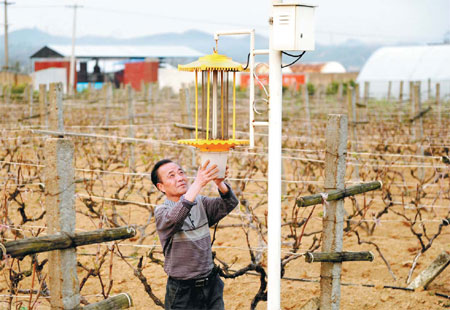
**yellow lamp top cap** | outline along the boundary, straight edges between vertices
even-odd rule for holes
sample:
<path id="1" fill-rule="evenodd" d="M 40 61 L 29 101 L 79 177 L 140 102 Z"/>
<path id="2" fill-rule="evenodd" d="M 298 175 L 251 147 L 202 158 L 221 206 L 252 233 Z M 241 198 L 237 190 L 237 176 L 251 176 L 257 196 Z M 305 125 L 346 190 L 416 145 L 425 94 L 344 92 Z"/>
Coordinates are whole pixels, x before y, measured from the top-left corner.
<path id="1" fill-rule="evenodd" d="M 201 57 L 196 61 L 185 65 L 178 65 L 178 71 L 202 71 L 208 70 L 231 71 L 246 71 L 241 64 L 234 61 L 229 57 L 219 54 L 215 50 L 213 54 L 212 54 Z"/>

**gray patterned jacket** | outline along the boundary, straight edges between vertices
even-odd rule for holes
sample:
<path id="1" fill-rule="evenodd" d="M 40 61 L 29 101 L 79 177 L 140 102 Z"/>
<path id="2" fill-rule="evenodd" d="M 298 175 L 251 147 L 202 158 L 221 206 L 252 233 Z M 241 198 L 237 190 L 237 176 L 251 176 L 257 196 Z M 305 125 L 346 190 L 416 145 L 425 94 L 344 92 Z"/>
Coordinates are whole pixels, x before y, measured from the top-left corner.
<path id="1" fill-rule="evenodd" d="M 157 206 L 155 212 L 156 226 L 165 257 L 164 269 L 169 276 L 173 278 L 182 280 L 199 278 L 207 276 L 213 268 L 211 245 L 211 240 L 209 228 L 215 224 L 229 213 L 238 205 L 238 201 L 230 186 L 226 184 L 229 190 L 226 194 L 222 194 L 219 190 L 220 197 L 216 198 L 212 198 L 198 195 L 195 201 L 191 202 L 186 200 L 183 195 L 177 203 L 166 199 L 162 205 Z"/>

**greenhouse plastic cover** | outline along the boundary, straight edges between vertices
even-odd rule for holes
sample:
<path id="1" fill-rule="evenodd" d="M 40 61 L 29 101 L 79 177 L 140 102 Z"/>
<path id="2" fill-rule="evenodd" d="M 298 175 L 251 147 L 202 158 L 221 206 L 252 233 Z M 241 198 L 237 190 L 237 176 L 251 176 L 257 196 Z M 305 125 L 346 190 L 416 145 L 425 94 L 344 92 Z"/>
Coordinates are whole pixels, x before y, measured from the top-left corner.
<path id="1" fill-rule="evenodd" d="M 421 46 L 389 47 L 381 48 L 374 52 L 365 64 L 358 76 L 357 81 L 360 85 L 360 95 L 364 94 L 365 90 L 365 82 L 370 82 L 368 97 L 383 98 L 391 97 L 398 98 L 400 93 L 400 82 L 403 82 L 403 90 L 404 99 L 409 98 L 409 82 L 421 82 L 421 95 L 431 97 L 436 91 L 436 84 L 440 83 L 440 97 L 445 100 L 450 97 L 450 45 L 432 45 L 430 46 Z"/>
<path id="2" fill-rule="evenodd" d="M 362 69 L 357 79 L 358 82 L 371 81 L 417 81 L 430 79 L 434 81 L 445 80 L 450 80 L 450 45 L 434 45 L 430 46 L 389 47 L 378 49 L 368 60 Z"/>

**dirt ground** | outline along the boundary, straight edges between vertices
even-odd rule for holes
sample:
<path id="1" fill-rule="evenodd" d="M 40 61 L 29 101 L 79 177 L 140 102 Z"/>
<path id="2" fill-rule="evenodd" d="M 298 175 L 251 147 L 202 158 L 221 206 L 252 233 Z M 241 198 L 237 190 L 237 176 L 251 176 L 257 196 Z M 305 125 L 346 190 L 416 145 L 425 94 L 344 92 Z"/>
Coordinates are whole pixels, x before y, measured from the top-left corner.
<path id="1" fill-rule="evenodd" d="M 354 214 L 355 203 L 360 206 L 370 205 L 365 221 L 358 230 L 362 243 L 361 245 L 352 231 L 344 233 L 344 251 L 371 251 L 375 257 L 372 262 L 343 262 L 342 268 L 341 309 L 370 310 L 395 309 L 439 309 L 450 308 L 450 300 L 435 295 L 436 292 L 450 296 L 450 268 L 445 269 L 426 290 L 420 289 L 413 292 L 382 287 L 387 286 L 407 287 L 406 280 L 414 258 L 421 247 L 408 222 L 391 210 L 413 218 L 415 211 L 408 208 L 416 193 L 415 182 L 408 167 L 386 168 L 374 167 L 377 156 L 369 160 L 359 159 L 363 164 L 360 169 L 362 182 L 384 178 L 383 182 L 414 184 L 407 189 L 392 185 L 391 193 L 396 201 L 404 201 L 404 205 L 395 205 L 377 221 L 372 219 L 387 206 L 383 200 L 384 190 L 357 196 L 356 201 L 345 199 L 346 214 Z M 106 255 L 105 262 L 100 270 L 104 288 L 112 281 L 110 296 L 125 292 L 131 295 L 135 309 L 160 309 L 149 296 L 141 283 L 133 274 L 132 268 L 137 268 L 139 258 L 143 255 L 143 272 L 155 295 L 164 301 L 166 277 L 162 266 L 150 260 L 148 254 L 153 249 L 155 259 L 163 259 L 150 207 L 142 207 L 132 204 L 118 204 L 93 197 L 106 216 L 112 217 L 113 211 L 120 215 L 119 223 L 145 226 L 146 237 L 140 245 L 139 237 L 122 241 L 118 245 L 128 264 L 115 253 Z M 251 262 L 245 231 L 249 231 L 250 247 L 262 255 L 262 266 L 266 267 L 266 250 L 256 230 L 238 224 L 248 223 L 245 209 L 242 205 L 221 222 L 213 248 L 218 259 L 230 265 L 232 270 L 238 270 Z M 307 263 L 302 255 L 288 263 L 281 284 L 281 309 L 299 309 L 312 298 L 320 296 L 320 263 Z M 292 220 L 295 196 L 320 192 L 323 181 L 321 166 L 292 159 L 286 161 L 284 179 L 299 181 L 287 184 L 282 206 L 283 223 Z M 294 140 L 307 135 L 302 110 L 296 112 L 296 106 L 291 104 L 286 108 L 285 133 L 285 146 L 313 150 L 323 157 L 323 139 L 326 114 L 334 112 L 333 105 L 325 110 L 322 105 L 313 102 L 313 137 L 318 142 L 301 144 Z M 442 219 L 447 216 L 450 208 L 449 190 L 450 183 L 448 178 L 432 184 L 420 204 L 440 207 L 426 209 L 421 214 L 429 236 L 436 232 Z M 107 152 L 102 142 L 95 143 L 88 139 L 74 138 L 75 144 L 76 168 L 90 169 L 92 162 L 101 162 L 98 158 L 109 153 L 117 157 L 117 162 L 104 169 L 109 170 L 126 161 L 128 148 L 118 142 Z M 226 309 L 248 309 L 260 286 L 259 275 L 247 274 L 234 279 L 225 279 L 224 301 Z M 187 167 L 189 176 L 195 175 L 191 168 L 191 151 L 167 146 L 146 144 L 136 146 L 137 171 L 148 172 L 153 163 L 163 157 L 174 157 Z M 100 177 L 89 190 L 86 180 L 76 184 L 76 194 L 111 197 L 125 180 L 124 176 L 94 174 L 76 171 L 76 179 Z M 375 117 L 386 116 L 391 112 L 380 109 L 373 112 L 374 118 L 369 121 L 373 127 L 369 133 L 360 128 L 360 138 L 365 142 L 359 152 L 382 153 L 377 145 L 372 147 L 371 142 L 378 141 L 381 145 L 396 130 L 395 119 L 383 127 Z M 268 177 L 262 166 L 267 165 L 266 159 L 253 159 L 244 149 L 234 152 L 229 160 L 231 172 L 230 183 L 237 192 L 243 181 L 232 180 L 244 176 L 250 164 L 260 164 L 259 170 L 250 177 L 257 181 Z M 267 221 L 266 181 L 248 182 L 238 198 L 255 208 L 253 213 L 263 225 Z M 450 251 L 450 226 L 444 226 L 440 235 L 420 258 L 412 276 L 412 280 L 443 251 Z M 308 223 L 298 253 L 306 252 L 313 243 L 320 241 L 323 211 L 322 205 L 317 205 Z M 187 135 L 182 130 L 161 126 L 137 128 L 136 137 L 172 141 Z M 152 204 L 160 202 L 159 195 L 151 192 L 152 184 L 146 176 L 137 181 L 137 187 L 125 200 Z M 106 250 L 111 244 L 82 246 L 77 249 L 79 263 L 92 269 L 98 262 L 98 254 Z M 76 201 L 78 231 L 98 229 L 101 221 L 89 213 L 79 196 Z M 32 146 L 13 158 L 7 157 L 3 160 L 41 162 L 42 142 L 35 137 L 29 142 Z M 103 299 L 99 277 L 89 277 L 80 292 L 89 303 Z M 66 126 L 95 124 L 95 118 L 103 113 L 100 108 L 93 108 L 81 117 L 73 108 Z M 42 212 L 44 197 L 36 190 L 24 193 L 30 216 L 37 216 Z M 449 146 L 448 131 L 436 131 L 432 117 L 424 124 L 430 142 Z M 5 267 L 0 273 L 0 309 L 8 309 L 8 271 Z M 160 105 L 153 111 L 158 114 L 151 121 L 179 122 L 179 116 L 167 112 L 168 107 Z M 288 224 L 282 227 L 283 240 L 282 257 L 292 251 L 291 231 Z M 25 227 L 45 225 L 45 219 L 23 225 L 24 235 L 29 236 L 38 229 Z M 8 206 L 11 219 L 19 223 L 18 204 L 12 201 Z M 14 298 L 13 306 L 22 302 L 27 310 L 29 295 L 22 293 Z M 41 298 L 36 309 L 50 309 L 47 299 Z M 346 180 L 350 185 L 355 165 L 348 165 Z M 298 219 L 307 218 L 312 208 L 299 210 Z M 377 246 L 388 262 L 396 279 L 390 273 L 374 244 Z M 20 289 L 32 288 L 30 277 L 19 284 Z M 109 134 L 127 136 L 126 127 Z M 87 271 L 79 266 L 78 275 L 80 280 L 86 276 Z M 31 259 L 25 258 L 20 264 L 24 268 L 29 268 Z M 307 154 L 292 152 L 291 156 L 314 158 Z M 79 131 L 95 133 L 106 133 L 82 127 Z M 208 187 L 204 194 L 217 195 L 213 187 Z M 417 150 L 405 148 L 402 153 L 415 154 Z M 2 164 L 1 176 L 7 178 L 6 166 Z M 266 302 L 259 302 L 256 309 L 266 309 Z M 258 142 L 267 147 L 267 139 L 263 136 Z M 404 136 L 408 136 L 409 125 L 404 124 Z M 398 138 L 396 143 L 407 143 L 407 138 Z M 426 178 L 433 176 L 433 169 L 425 172 Z M 312 181 L 308 186 L 299 183 L 304 179 Z M 366 228 L 377 224 L 371 235 Z M 386 170 L 397 171 L 391 179 Z M 390 164 L 406 164 L 395 159 Z M 123 167 L 114 171 L 119 172 L 129 171 Z M 442 148 L 436 151 L 438 156 L 444 153 Z M 41 262 L 47 254 L 38 254 Z M 171 102 L 172 111 L 179 106 Z M 434 169 L 440 173 L 445 173 L 445 169 Z M 443 128 L 450 123 L 447 117 Z M 391 148 L 384 153 L 395 153 Z M 12 137 L 14 133 L 9 131 L 8 136 Z M 117 111 L 117 116 L 125 112 Z M 9 190 L 4 189 L 5 197 Z"/>

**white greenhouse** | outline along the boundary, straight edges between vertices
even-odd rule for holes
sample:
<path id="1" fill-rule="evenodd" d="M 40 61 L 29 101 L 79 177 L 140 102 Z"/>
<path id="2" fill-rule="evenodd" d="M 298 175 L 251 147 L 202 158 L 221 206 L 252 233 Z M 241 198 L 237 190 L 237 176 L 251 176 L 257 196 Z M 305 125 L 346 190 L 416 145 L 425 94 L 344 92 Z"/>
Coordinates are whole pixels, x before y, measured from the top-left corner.
<path id="1" fill-rule="evenodd" d="M 379 49 L 373 53 L 363 67 L 356 80 L 360 85 L 360 95 L 363 96 L 365 86 L 368 85 L 368 96 L 374 98 L 394 98 L 398 99 L 400 95 L 401 87 L 404 101 L 409 98 L 410 89 L 410 82 L 420 82 L 420 92 L 423 100 L 435 98 L 436 94 L 436 84 L 440 83 L 440 100 L 450 100 L 450 45 L 430 45 L 425 46 L 385 47 Z"/>

